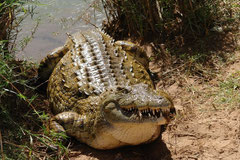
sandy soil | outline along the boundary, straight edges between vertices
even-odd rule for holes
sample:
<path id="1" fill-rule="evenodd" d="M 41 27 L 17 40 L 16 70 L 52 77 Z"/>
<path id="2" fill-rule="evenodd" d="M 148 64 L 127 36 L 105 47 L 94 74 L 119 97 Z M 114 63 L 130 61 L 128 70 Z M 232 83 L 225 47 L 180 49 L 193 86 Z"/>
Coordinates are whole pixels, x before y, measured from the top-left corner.
<path id="1" fill-rule="evenodd" d="M 184 110 L 184 114 L 180 118 L 175 120 L 170 126 L 167 131 L 163 133 L 163 140 L 166 144 L 168 149 L 170 150 L 172 159 L 178 160 L 183 159 L 189 160 L 189 159 L 212 160 L 222 159 L 223 160 L 235 160 L 240 159 L 240 109 L 232 109 L 220 110 L 216 109 L 207 102 L 200 105 L 193 105 L 192 104 L 193 108 L 183 107 L 184 103 L 176 104 L 176 107 L 182 108 Z"/>

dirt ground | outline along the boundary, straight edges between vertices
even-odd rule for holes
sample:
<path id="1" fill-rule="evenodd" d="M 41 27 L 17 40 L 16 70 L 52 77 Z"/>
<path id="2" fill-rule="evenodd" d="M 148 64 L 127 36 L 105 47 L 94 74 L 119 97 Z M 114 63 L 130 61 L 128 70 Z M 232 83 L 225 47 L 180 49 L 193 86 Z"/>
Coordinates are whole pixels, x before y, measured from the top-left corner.
<path id="1" fill-rule="evenodd" d="M 176 108 L 182 113 L 169 127 L 167 131 L 163 133 L 163 140 L 171 153 L 171 158 L 178 160 L 182 159 L 191 160 L 197 159 L 204 160 L 235 160 L 240 159 L 240 104 L 238 104 L 233 108 L 224 108 L 218 109 L 218 106 L 213 106 L 213 97 L 204 98 L 204 94 L 206 95 L 211 89 L 211 87 L 216 86 L 219 79 L 224 80 L 232 74 L 240 71 L 240 52 L 236 53 L 237 58 L 235 62 L 223 70 L 219 76 L 206 84 L 196 84 L 193 79 L 186 79 L 188 86 L 194 86 L 196 91 L 191 93 L 193 94 L 183 93 L 186 91 L 176 84 L 172 85 L 168 90 L 171 94 L 176 90 L 175 95 L 186 95 L 174 99 Z"/>
<path id="2" fill-rule="evenodd" d="M 232 74 L 240 71 L 240 52 L 237 50 L 235 57 L 236 57 L 233 63 L 222 69 L 217 77 L 205 83 L 199 81 L 193 77 L 184 76 L 180 78 L 185 80 L 183 81 L 178 81 L 166 88 L 168 93 L 170 93 L 174 100 L 174 103 L 178 113 L 175 120 L 171 122 L 158 140 L 150 144 L 131 147 L 126 147 L 114 150 L 102 151 L 95 150 L 83 144 L 79 144 L 74 146 L 70 153 L 71 160 L 236 160 L 240 159 L 240 103 L 233 107 L 224 106 L 225 108 L 217 106 L 213 103 L 215 97 L 207 95 L 215 88 L 218 88 L 219 81 L 224 80 Z"/>

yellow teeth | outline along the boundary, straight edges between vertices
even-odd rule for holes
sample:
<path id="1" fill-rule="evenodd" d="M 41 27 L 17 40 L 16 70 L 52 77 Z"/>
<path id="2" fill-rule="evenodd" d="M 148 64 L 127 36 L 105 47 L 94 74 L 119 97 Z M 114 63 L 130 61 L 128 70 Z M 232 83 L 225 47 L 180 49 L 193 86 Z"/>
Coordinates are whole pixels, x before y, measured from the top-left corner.
<path id="1" fill-rule="evenodd" d="M 148 118 L 152 119 L 155 118 L 166 118 L 170 113 L 170 108 L 168 107 L 138 107 L 131 105 L 132 106 L 128 105 L 130 106 L 123 106 L 121 107 L 124 112 L 124 113 L 128 114 L 132 114 L 136 115 L 139 119 Z"/>
<path id="2" fill-rule="evenodd" d="M 137 107 L 136 105 L 129 105 L 125 106 L 121 106 L 122 109 L 132 110 L 136 109 L 140 111 L 145 111 L 146 112 L 152 110 L 158 111 L 164 109 L 169 109 L 169 107 L 163 107 L 159 108 L 150 106 Z"/>

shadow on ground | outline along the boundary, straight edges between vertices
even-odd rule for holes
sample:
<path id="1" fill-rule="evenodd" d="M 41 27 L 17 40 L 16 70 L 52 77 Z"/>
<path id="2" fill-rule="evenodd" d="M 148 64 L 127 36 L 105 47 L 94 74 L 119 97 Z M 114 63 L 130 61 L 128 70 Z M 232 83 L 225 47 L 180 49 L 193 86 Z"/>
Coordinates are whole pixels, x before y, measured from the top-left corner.
<path id="1" fill-rule="evenodd" d="M 171 155 L 171 153 L 164 142 L 160 139 L 162 138 L 160 136 L 159 139 L 158 139 L 152 143 L 143 145 L 135 146 L 131 146 L 110 150 L 106 150 L 104 151 L 100 150 L 96 150 L 87 146 L 88 145 L 81 144 L 73 146 L 71 150 L 70 157 L 71 160 L 90 160 L 88 159 L 95 160 L 172 160 Z M 77 142 L 73 142 L 75 143 L 77 144 Z"/>

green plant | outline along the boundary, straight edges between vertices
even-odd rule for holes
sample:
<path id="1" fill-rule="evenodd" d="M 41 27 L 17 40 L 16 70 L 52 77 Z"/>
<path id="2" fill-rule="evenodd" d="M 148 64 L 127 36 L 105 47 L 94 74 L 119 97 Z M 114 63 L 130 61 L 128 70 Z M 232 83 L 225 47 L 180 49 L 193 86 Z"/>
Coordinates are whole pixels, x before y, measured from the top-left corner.
<path id="1" fill-rule="evenodd" d="M 213 104 L 218 107 L 215 107 L 221 109 L 226 109 L 239 108 L 240 106 L 240 72 L 236 72 L 231 75 L 225 80 L 220 82 L 219 85 L 219 90 L 215 91 L 215 96 Z"/>
<path id="2" fill-rule="evenodd" d="M 67 138 L 65 134 L 57 133 L 47 130 L 46 123 L 49 119 L 49 115 L 47 114 L 39 108 L 42 104 L 42 100 L 38 98 L 40 96 L 35 93 L 34 87 L 29 86 L 29 81 L 33 76 L 34 72 L 34 66 L 28 63 L 24 62 L 15 61 L 11 54 L 7 54 L 4 56 L 0 55 L 0 127 L 1 138 L 0 140 L 3 144 L 2 148 L 3 152 L 0 156 L 3 159 L 31 159 L 42 157 L 46 157 L 49 159 L 58 159 L 62 157 L 67 156 L 68 150 L 62 143 L 60 140 Z M 46 154 L 47 149 L 51 150 L 50 154 Z M 44 146 L 45 150 L 41 150 Z"/>
<path id="3" fill-rule="evenodd" d="M 66 157 L 67 150 L 58 139 L 64 139 L 66 136 L 48 131 L 45 124 L 49 117 L 42 109 L 44 97 L 36 93 L 34 86 L 32 86 L 32 81 L 36 75 L 36 65 L 32 63 L 24 61 L 16 61 L 14 57 L 14 51 L 15 39 L 18 32 L 17 28 L 23 19 L 28 15 L 33 13 L 33 11 L 29 0 L 6 0 L 4 1 L 0 1 L 0 15 L 1 13 L 0 22 L 0 96 L 0 159 L 38 159 L 42 158 L 53 159 L 60 159 L 65 156 Z M 48 155 L 46 152 L 47 150 L 52 150 Z M 24 16 L 19 16 L 20 14 Z"/>
<path id="4" fill-rule="evenodd" d="M 5 49 L 9 49 L 13 50 L 14 48 L 15 43 L 14 42 L 17 36 L 18 32 L 18 27 L 24 18 L 31 14 L 32 15 L 37 2 L 35 2 L 31 0 L 1 0 L 0 3 L 0 16 L 1 14 L 0 21 L 0 41 L 4 40 L 8 40 L 7 43 L 4 43 L 4 46 L 2 45 Z M 10 41 L 13 41 L 13 43 L 10 43 Z"/>

